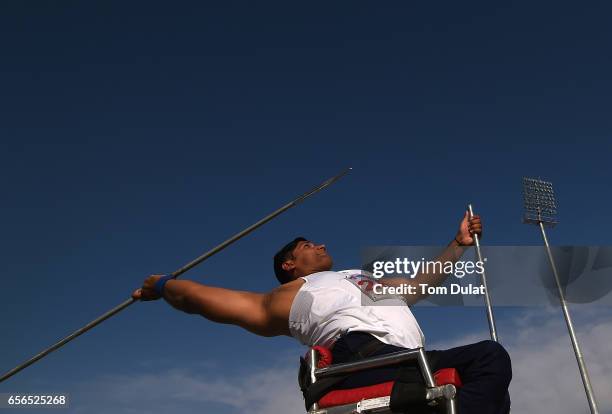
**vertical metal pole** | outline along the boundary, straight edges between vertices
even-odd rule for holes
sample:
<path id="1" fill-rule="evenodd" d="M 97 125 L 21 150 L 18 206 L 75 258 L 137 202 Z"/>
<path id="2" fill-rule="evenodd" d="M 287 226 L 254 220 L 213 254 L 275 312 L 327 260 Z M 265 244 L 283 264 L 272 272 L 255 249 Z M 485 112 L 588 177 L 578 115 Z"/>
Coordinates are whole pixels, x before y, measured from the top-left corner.
<path id="1" fill-rule="evenodd" d="M 422 347 L 417 349 L 419 353 L 418 358 L 418 362 L 425 379 L 426 386 L 432 388 L 436 386 L 434 376 L 433 378 L 432 372 L 427 359 L 426 354 Z"/>
<path id="2" fill-rule="evenodd" d="M 573 348 L 575 353 L 585 391 L 586 393 L 591 413 L 595 414 L 599 413 L 595 399 L 586 365 L 576 336 L 572 320 L 570 316 L 569 311 L 563 292 L 555 263 L 546 234 L 543 222 L 539 220 L 539 225 L 542 235 L 548 256 L 553 272 L 557 286 L 562 309 L 568 329 Z"/>
<path id="3" fill-rule="evenodd" d="M 486 275 L 483 266 L 482 281 L 484 287 L 485 295 L 484 294 L 487 316 L 491 339 L 496 342 L 499 342 L 497 334 L 495 321 L 492 309 L 487 282 Z M 478 261 L 483 262 L 480 245 L 479 238 L 477 234 L 473 234 L 477 256 Z M 472 205 L 468 203 L 468 209 L 470 220 L 474 215 Z"/>
<path id="4" fill-rule="evenodd" d="M 447 406 L 446 410 L 447 414 L 457 414 L 456 403 L 456 396 L 451 397 L 453 398 L 447 399 Z"/>
<path id="5" fill-rule="evenodd" d="M 311 348 L 309 352 L 310 366 L 309 365 L 310 370 L 310 374 L 311 384 L 313 384 L 316 382 L 316 378 L 315 371 L 317 367 L 318 361 L 318 355 L 316 350 Z M 315 403 L 314 402 L 309 410 L 314 411 L 318 410 L 318 403 L 316 402 Z"/>

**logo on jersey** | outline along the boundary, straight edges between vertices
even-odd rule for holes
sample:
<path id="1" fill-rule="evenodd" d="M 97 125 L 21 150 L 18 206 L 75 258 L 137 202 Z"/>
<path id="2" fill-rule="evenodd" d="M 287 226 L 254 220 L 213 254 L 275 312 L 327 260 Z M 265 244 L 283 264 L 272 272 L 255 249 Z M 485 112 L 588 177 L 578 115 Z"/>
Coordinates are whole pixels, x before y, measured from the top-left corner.
<path id="1" fill-rule="evenodd" d="M 374 278 L 368 276 L 361 273 L 351 273 L 346 276 L 346 279 L 354 285 L 361 291 L 363 295 L 367 296 L 370 300 L 375 302 L 380 300 L 394 298 L 399 298 L 396 296 L 376 294 L 374 291 L 374 286 L 380 284 L 380 282 Z"/>

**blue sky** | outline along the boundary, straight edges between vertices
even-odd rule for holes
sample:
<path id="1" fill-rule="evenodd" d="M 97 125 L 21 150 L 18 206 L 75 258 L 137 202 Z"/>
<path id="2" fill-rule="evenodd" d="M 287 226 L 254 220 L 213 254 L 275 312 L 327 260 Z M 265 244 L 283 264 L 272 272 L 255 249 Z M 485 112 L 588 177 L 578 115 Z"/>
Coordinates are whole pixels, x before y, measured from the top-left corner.
<path id="1" fill-rule="evenodd" d="M 127 298 L 148 274 L 170 272 L 348 165 L 355 168 L 350 175 L 188 273 L 186 278 L 217 286 L 262 292 L 275 287 L 271 255 L 296 234 L 326 243 L 339 269 L 358 266 L 360 247 L 389 244 L 443 245 L 452 239 L 466 203 L 471 201 L 484 220 L 486 244 L 540 244 L 538 230 L 521 224 L 521 176 L 539 176 L 555 183 L 562 224 L 549 233 L 553 244 L 600 245 L 610 244 L 611 112 L 610 6 L 600 1 L 585 5 L 532 2 L 410 5 L 406 3 L 340 2 L 311 4 L 226 2 L 216 5 L 197 2 L 137 2 L 39 3 L 3 5 L 0 20 L 2 45 L 0 115 L 0 157 L 3 299 L 0 303 L 1 371 L 7 370 Z M 144 375 L 161 378 L 173 370 L 193 370 L 232 385 L 236 379 L 286 360 L 294 372 L 301 348 L 289 338 L 262 339 L 235 327 L 219 325 L 177 312 L 161 302 L 137 304 L 1 385 L 0 392 L 42 392 L 50 389 L 71 393 L 74 411 L 93 412 L 96 401 L 112 401 L 111 378 Z M 484 339 L 487 335 L 483 309 L 419 309 L 415 311 L 429 342 L 441 344 L 468 337 Z M 181 401 L 181 412 L 240 412 L 227 400 Z M 520 309 L 499 309 L 500 337 L 513 338 Z M 146 396 L 129 394 L 114 405 L 118 412 L 137 412 Z M 568 340 L 563 349 L 572 357 Z"/>

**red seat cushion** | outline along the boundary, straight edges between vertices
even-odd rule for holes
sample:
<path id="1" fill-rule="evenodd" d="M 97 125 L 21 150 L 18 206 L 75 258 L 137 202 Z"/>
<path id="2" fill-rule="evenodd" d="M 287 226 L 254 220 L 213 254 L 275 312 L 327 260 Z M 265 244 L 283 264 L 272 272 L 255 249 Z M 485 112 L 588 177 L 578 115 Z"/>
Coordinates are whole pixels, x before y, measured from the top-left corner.
<path id="1" fill-rule="evenodd" d="M 389 381 L 383 383 L 367 386 L 349 389 L 331 391 L 320 399 L 319 404 L 320 408 L 326 408 L 341 405 L 355 403 L 362 400 L 367 399 L 390 396 L 394 381 Z M 462 384 L 460 378 L 456 369 L 452 368 L 446 368 L 434 372 L 434 378 L 436 385 L 441 385 L 452 384 L 460 388 Z"/>
<path id="2" fill-rule="evenodd" d="M 455 368 L 446 368 L 438 370 L 434 374 L 434 380 L 437 386 L 451 384 L 457 387 L 461 387 L 463 385 L 458 372 Z"/>
<path id="3" fill-rule="evenodd" d="M 365 399 L 369 399 L 387 396 L 391 394 L 394 381 L 387 382 L 356 388 L 330 391 L 319 400 L 319 408 L 325 408 L 354 403 Z M 442 385 L 451 384 L 461 388 L 462 383 L 456 368 L 445 368 L 439 370 L 434 373 L 434 378 L 436 385 Z M 317 346 L 313 348 L 317 351 L 319 358 L 317 367 L 322 368 L 331 365 L 332 361 L 331 351 L 323 347 Z"/>
<path id="4" fill-rule="evenodd" d="M 320 346 L 314 346 L 313 349 L 317 352 L 318 356 L 318 359 L 317 368 L 323 368 L 328 366 L 332 364 L 332 353 L 330 349 Z"/>
<path id="5" fill-rule="evenodd" d="M 324 408 L 353 403 L 366 399 L 388 396 L 390 396 L 394 381 L 389 381 L 383 383 L 367 386 L 349 389 L 337 390 L 330 391 L 319 400 L 319 407 Z"/>

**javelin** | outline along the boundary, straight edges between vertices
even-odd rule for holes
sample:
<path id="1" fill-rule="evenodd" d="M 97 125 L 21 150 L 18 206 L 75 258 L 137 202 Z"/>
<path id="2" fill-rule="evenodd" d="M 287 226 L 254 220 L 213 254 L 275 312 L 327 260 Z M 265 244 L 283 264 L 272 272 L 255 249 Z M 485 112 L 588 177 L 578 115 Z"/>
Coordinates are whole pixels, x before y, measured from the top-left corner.
<path id="1" fill-rule="evenodd" d="M 218 245 L 177 270 L 171 273 L 172 278 L 176 278 L 202 262 L 253 231 L 290 208 L 295 206 L 308 197 L 327 187 L 348 173 L 353 168 L 348 168 L 339 174 L 325 181 L 318 186 L 307 192 L 243 230 Z M 0 382 L 4 381 L 72 340 L 96 326 L 105 320 L 118 313 L 138 300 L 130 298 L 64 338 L 3 375 L 0 378 Z"/>

